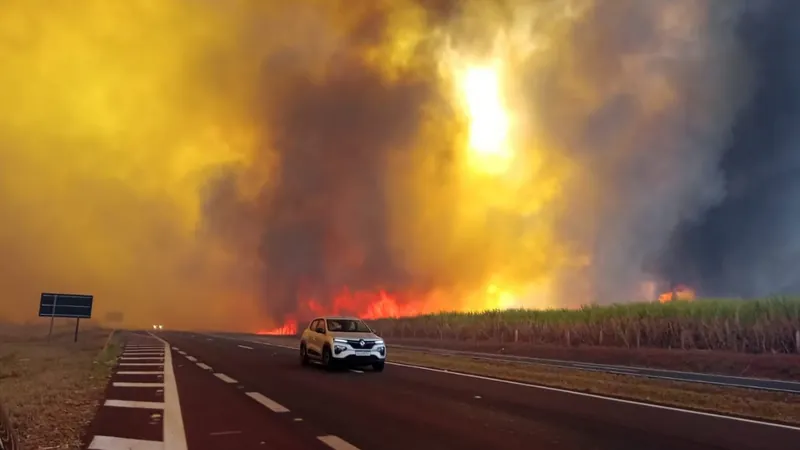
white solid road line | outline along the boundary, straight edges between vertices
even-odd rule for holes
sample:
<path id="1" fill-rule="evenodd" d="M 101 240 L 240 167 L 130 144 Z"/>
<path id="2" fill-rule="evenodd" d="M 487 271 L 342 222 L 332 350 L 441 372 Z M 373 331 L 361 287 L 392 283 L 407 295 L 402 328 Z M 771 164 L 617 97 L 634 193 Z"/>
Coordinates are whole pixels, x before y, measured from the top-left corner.
<path id="1" fill-rule="evenodd" d="M 359 450 L 357 447 L 338 437 L 334 435 L 327 435 L 325 436 L 318 436 L 317 439 L 330 447 L 335 450 Z"/>
<path id="2" fill-rule="evenodd" d="M 119 371 L 115 374 L 122 375 L 154 375 L 163 376 L 163 372 L 161 371 Z"/>
<path id="3" fill-rule="evenodd" d="M 247 349 L 249 350 L 253 350 L 253 348 L 248 346 L 242 345 L 238 345 L 239 348 Z"/>
<path id="4" fill-rule="evenodd" d="M 160 402 L 136 401 L 110 399 L 105 401 L 104 405 L 110 407 L 132 408 L 149 409 L 155 409 L 164 410 L 164 403 Z"/>
<path id="5" fill-rule="evenodd" d="M 237 380 L 234 379 L 224 374 L 220 373 L 214 373 L 215 376 L 225 382 L 233 384 L 233 383 L 237 383 Z"/>
<path id="6" fill-rule="evenodd" d="M 645 407 L 715 418 L 759 425 L 786 429 L 794 431 L 800 431 L 800 427 L 787 425 L 776 423 L 700 411 L 691 410 L 655 404 L 616 398 L 559 388 L 500 379 L 472 374 L 407 364 L 387 362 L 387 364 L 414 369 L 470 378 L 513 385 L 523 387 L 537 389 L 574 395 Z"/>
<path id="7" fill-rule="evenodd" d="M 172 355 L 167 342 L 151 334 L 155 338 L 163 343 L 165 351 L 164 381 L 165 385 L 164 392 L 164 402 L 165 406 L 163 424 L 163 437 L 165 449 L 172 450 L 188 450 L 185 430 L 173 366 Z"/>
<path id="8" fill-rule="evenodd" d="M 151 388 L 156 387 L 160 388 L 164 387 L 164 383 L 140 382 L 113 382 L 111 386 L 118 387 L 132 387 Z"/>
<path id="9" fill-rule="evenodd" d="M 164 446 L 163 442 L 157 441 L 152 441 L 133 439 L 105 436 L 94 436 L 88 447 L 88 450 L 164 450 Z"/>
<path id="10" fill-rule="evenodd" d="M 289 412 L 289 409 L 272 400 L 258 392 L 248 392 L 245 394 L 261 404 L 274 412 L 279 413 L 284 413 Z"/>
<path id="11" fill-rule="evenodd" d="M 214 370 L 211 367 L 203 363 L 197 363 L 197 366 L 201 368 L 202 369 L 212 371 L 210 370 Z"/>

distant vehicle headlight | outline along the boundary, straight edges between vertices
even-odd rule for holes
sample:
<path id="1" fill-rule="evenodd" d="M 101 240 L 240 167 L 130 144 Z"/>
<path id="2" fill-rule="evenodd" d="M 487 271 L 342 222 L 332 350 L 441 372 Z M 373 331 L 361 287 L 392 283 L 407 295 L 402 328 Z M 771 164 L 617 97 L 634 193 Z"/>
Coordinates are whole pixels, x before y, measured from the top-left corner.
<path id="1" fill-rule="evenodd" d="M 156 325 L 151 326 L 154 328 L 152 329 L 157 329 L 158 326 Z"/>
<path id="2" fill-rule="evenodd" d="M 163 325 L 159 325 L 158 327 L 159 329 L 163 329 Z"/>

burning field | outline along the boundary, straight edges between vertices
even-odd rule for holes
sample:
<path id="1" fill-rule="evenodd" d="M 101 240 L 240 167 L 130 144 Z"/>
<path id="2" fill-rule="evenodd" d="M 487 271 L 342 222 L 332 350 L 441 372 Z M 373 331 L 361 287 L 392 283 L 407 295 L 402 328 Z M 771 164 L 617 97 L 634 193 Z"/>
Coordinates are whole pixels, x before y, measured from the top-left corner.
<path id="1" fill-rule="evenodd" d="M 682 302 L 695 296 L 691 288 L 670 290 L 669 280 L 683 280 L 703 294 L 718 295 L 734 278 L 750 297 L 788 289 L 792 280 L 769 278 L 766 264 L 750 278 L 737 266 L 724 266 L 733 276 L 705 277 L 704 266 L 678 263 L 700 260 L 681 237 L 729 199 L 727 154 L 742 116 L 757 95 L 756 54 L 740 33 L 747 23 L 777 14 L 769 1 L 755 10 L 743 1 L 446 0 L 202 1 L 171 0 L 87 1 L 66 7 L 30 0 L 8 0 L 0 14 L 0 98 L 15 107 L 0 111 L 0 209 L 7 211 L 0 232 L 1 318 L 24 322 L 34 310 L 17 307 L 45 291 L 93 292 L 98 315 L 124 311 L 126 326 L 241 330 L 292 335 L 311 315 L 353 314 L 373 321 L 390 336 L 420 335 L 472 339 L 518 336 L 556 341 L 595 340 L 610 345 L 770 348 L 779 344 L 758 333 L 732 341 L 698 324 L 690 336 L 657 316 L 683 323 L 700 317 L 729 327 L 743 323 L 738 311 L 760 311 L 760 303 Z M 797 329 L 796 307 L 790 315 L 767 315 L 782 327 Z M 626 307 L 581 307 L 643 301 Z M 583 323 L 566 334 L 565 324 Z M 756 235 L 743 230 L 741 243 Z"/>

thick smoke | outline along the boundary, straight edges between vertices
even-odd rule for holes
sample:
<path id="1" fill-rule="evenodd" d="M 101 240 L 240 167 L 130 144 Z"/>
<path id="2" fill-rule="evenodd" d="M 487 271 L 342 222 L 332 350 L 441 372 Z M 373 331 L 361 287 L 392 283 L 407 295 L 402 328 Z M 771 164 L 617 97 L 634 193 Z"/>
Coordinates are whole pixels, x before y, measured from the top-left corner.
<path id="1" fill-rule="evenodd" d="M 745 0 L 492 1 L 281 1 L 189 2 L 182 0 L 89 1 L 67 8 L 26 0 L 7 0 L 0 15 L 0 98 L 11 107 L 0 110 L 0 289 L 0 316 L 23 320 L 34 315 L 36 294 L 48 290 L 96 293 L 99 313 L 125 311 L 130 325 L 254 328 L 276 324 L 312 297 L 327 308 L 336 289 L 395 292 L 424 311 L 505 306 L 550 306 L 633 299 L 641 282 L 653 277 L 703 279 L 702 288 L 758 293 L 791 288 L 794 212 L 789 205 L 792 134 L 789 118 L 796 101 L 788 55 L 796 49 L 780 40 L 797 15 L 782 2 L 760 2 L 758 12 L 747 11 Z M 502 76 L 513 121 L 509 139 L 516 158 L 507 173 L 489 175 L 471 163 L 465 144 L 468 126 L 457 87 L 457 71 L 495 59 L 504 61 Z M 769 201 L 757 201 L 754 187 L 780 168 L 788 176 L 770 186 Z M 474 298 L 485 291 L 503 293 L 504 304 Z M 748 276 L 741 273 L 754 260 L 758 269 Z M 760 87 L 753 95 L 750 82 L 753 73 Z"/>
<path id="2" fill-rule="evenodd" d="M 518 145 L 522 163 L 542 167 L 520 170 L 524 185 L 510 188 L 497 183 L 464 189 L 457 149 L 441 151 L 454 141 L 425 135 L 423 108 L 453 115 L 433 94 L 436 85 L 424 71 L 414 82 L 402 77 L 389 82 L 379 68 L 347 58 L 362 42 L 342 41 L 322 82 L 291 81 L 264 100 L 267 160 L 276 163 L 271 181 L 250 204 L 236 200 L 236 172 L 226 173 L 206 209 L 212 223 L 222 210 L 228 221 L 260 224 L 259 259 L 265 301 L 271 313 L 284 314 L 296 310 L 304 297 L 327 302 L 336 288 L 406 290 L 476 288 L 499 272 L 519 284 L 552 277 L 549 303 L 558 305 L 633 299 L 641 283 L 650 278 L 649 266 L 665 251 L 671 234 L 682 223 L 693 219 L 724 197 L 723 180 L 717 166 L 737 112 L 747 98 L 747 68 L 734 31 L 743 7 L 741 2 L 648 1 L 540 3 L 530 9 L 511 1 L 496 9 L 479 2 L 437 21 L 431 29 L 446 29 L 454 47 L 475 47 L 485 54 L 498 30 L 541 44 L 516 70 L 512 85 L 527 134 Z M 548 187 L 559 191 L 536 206 L 522 207 Z M 454 121 L 440 118 L 439 135 L 447 134 Z M 242 215 L 228 215 L 231 204 L 240 204 Z M 484 189 L 506 199 L 486 201 Z M 386 23 L 386 17 L 364 17 L 368 23 Z M 389 33 L 376 33 L 369 39 L 391 39 Z M 458 300 L 452 299 L 442 307 L 458 307 Z"/>
<path id="3" fill-rule="evenodd" d="M 687 224 L 675 237 L 672 251 L 665 266 L 667 272 L 674 280 L 684 280 L 696 286 L 707 295 L 748 297 L 782 293 L 797 293 L 800 289 L 800 231 L 800 137 L 797 130 L 800 108 L 800 13 L 789 1 L 752 2 L 741 21 L 738 36 L 744 47 L 756 77 L 751 101 L 738 117 L 733 130 L 733 139 L 726 147 L 721 166 L 726 180 L 726 195 L 723 201 L 692 224 Z"/>
<path id="4" fill-rule="evenodd" d="M 652 270 L 654 262 L 667 250 L 669 237 L 680 224 L 691 221 L 722 199 L 725 193 L 719 163 L 723 150 L 732 141 L 731 130 L 735 117 L 748 96 L 749 72 L 734 30 L 745 5 L 741 2 L 682 2 L 636 1 L 599 3 L 570 33 L 570 42 L 576 58 L 555 66 L 538 89 L 545 98 L 539 113 L 567 154 L 581 167 L 579 180 L 572 182 L 559 225 L 563 238 L 591 256 L 591 265 L 577 272 L 567 271 L 564 285 L 577 290 L 577 304 L 588 297 L 601 302 L 636 298 L 635 289 L 648 279 L 665 282 L 663 275 Z M 593 97 L 589 110 L 576 91 L 574 77 Z M 590 279 L 589 291 L 573 280 Z M 564 74 L 571 72 L 568 82 L 563 81 Z"/>

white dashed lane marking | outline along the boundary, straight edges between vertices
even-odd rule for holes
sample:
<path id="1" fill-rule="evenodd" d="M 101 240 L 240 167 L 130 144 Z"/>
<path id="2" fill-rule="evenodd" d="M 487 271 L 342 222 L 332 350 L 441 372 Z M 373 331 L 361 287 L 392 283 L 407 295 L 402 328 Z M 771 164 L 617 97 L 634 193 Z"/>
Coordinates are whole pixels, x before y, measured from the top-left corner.
<path id="1" fill-rule="evenodd" d="M 154 375 L 163 376 L 163 372 L 159 371 L 119 371 L 115 374 L 122 375 Z"/>
<path id="2" fill-rule="evenodd" d="M 119 366 L 162 366 L 165 364 L 161 363 L 120 363 Z"/>
<path id="3" fill-rule="evenodd" d="M 329 435 L 325 436 L 320 436 L 316 438 L 330 447 L 335 450 L 359 450 L 358 448 L 337 436 L 333 435 Z"/>
<path id="4" fill-rule="evenodd" d="M 211 367 L 203 363 L 197 363 L 197 366 L 201 368 L 202 369 L 211 371 L 212 369 Z"/>
<path id="5" fill-rule="evenodd" d="M 164 384 L 162 383 L 138 382 L 114 382 L 111 384 L 115 387 L 130 387 L 151 388 L 163 388 Z"/>
<path id="6" fill-rule="evenodd" d="M 164 442 L 133 439 L 99 435 L 94 437 L 88 447 L 88 450 L 127 450 L 131 449 L 140 450 L 164 450 Z"/>
<path id="7" fill-rule="evenodd" d="M 197 362 L 197 359 L 195 357 L 191 356 L 186 356 L 187 359 L 192 362 Z"/>
<path id="8" fill-rule="evenodd" d="M 234 379 L 224 374 L 220 373 L 214 373 L 215 376 L 221 380 L 225 382 L 230 384 L 237 383 L 237 380 Z"/>
<path id="9" fill-rule="evenodd" d="M 164 410 L 164 404 L 165 403 L 161 402 L 134 401 L 111 399 L 105 401 L 104 405 L 110 407 L 132 408 L 149 409 L 157 409 Z"/>
<path id="10" fill-rule="evenodd" d="M 253 350 L 253 348 L 248 346 L 242 345 L 238 345 L 239 348 L 247 349 L 249 350 Z"/>
<path id="11" fill-rule="evenodd" d="M 254 392 L 247 392 L 246 395 L 250 397 L 256 401 L 269 409 L 274 412 L 279 413 L 286 413 L 290 410 L 260 393 Z"/>
<path id="12" fill-rule="evenodd" d="M 221 432 L 213 432 L 208 435 L 212 436 L 231 435 L 236 434 L 240 434 L 243 432 L 241 431 L 223 431 Z"/>

